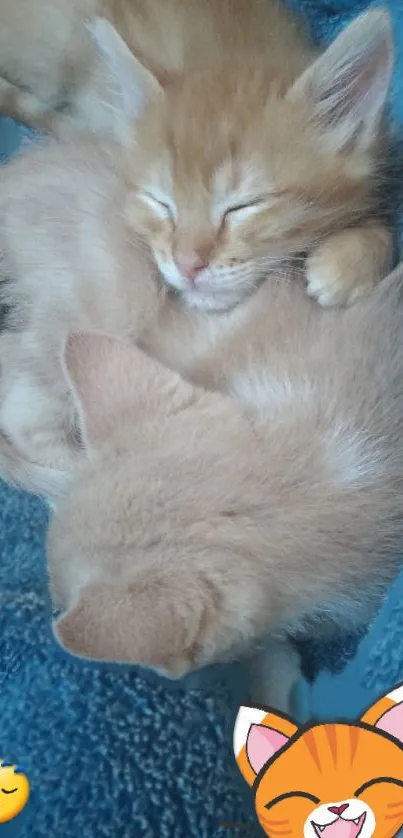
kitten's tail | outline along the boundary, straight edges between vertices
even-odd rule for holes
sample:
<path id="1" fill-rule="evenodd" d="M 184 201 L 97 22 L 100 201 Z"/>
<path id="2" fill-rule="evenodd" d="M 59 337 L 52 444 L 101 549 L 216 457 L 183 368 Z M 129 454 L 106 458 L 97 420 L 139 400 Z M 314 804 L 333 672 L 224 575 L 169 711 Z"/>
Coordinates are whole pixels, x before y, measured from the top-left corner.
<path id="1" fill-rule="evenodd" d="M 69 476 L 66 472 L 50 467 L 43 466 L 29 461 L 20 454 L 4 434 L 0 431 L 0 478 L 17 488 L 45 498 L 50 501 L 55 500 L 64 494 Z"/>

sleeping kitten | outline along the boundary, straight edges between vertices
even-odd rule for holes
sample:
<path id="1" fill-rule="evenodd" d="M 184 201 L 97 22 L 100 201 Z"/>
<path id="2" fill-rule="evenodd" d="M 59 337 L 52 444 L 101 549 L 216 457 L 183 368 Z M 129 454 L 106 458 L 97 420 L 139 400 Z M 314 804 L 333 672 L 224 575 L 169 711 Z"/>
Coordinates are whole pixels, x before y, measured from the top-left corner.
<path id="1" fill-rule="evenodd" d="M 48 549 L 53 596 L 62 613 L 55 624 L 56 635 L 69 651 L 84 657 L 142 663 L 174 677 L 214 661 L 236 657 L 269 635 L 271 655 L 282 656 L 290 681 L 285 685 L 272 677 L 264 698 L 286 709 L 295 660 L 286 653 L 286 634 L 297 630 L 323 631 L 334 623 L 353 628 L 368 619 L 398 567 L 403 535 L 403 392 L 402 267 L 365 301 L 339 313 L 321 311 L 307 299 L 300 284 L 265 283 L 250 303 L 248 322 L 238 325 L 238 340 L 244 346 L 243 367 L 232 355 L 232 344 L 218 338 L 225 359 L 229 386 L 245 408 L 219 395 L 198 390 L 139 350 L 99 335 L 78 336 L 69 341 L 65 362 L 66 376 L 76 408 L 84 451 L 65 498 L 58 501 L 50 530 Z"/>
<path id="2" fill-rule="evenodd" d="M 115 135 L 128 148 L 127 177 L 131 190 L 125 207 L 128 220 L 146 237 L 165 281 L 179 293 L 186 305 L 207 309 L 228 309 L 244 299 L 273 268 L 280 275 L 294 259 L 308 253 L 306 268 L 308 292 L 325 306 L 352 302 L 386 274 L 392 257 L 389 231 L 379 218 L 383 163 L 386 152 L 382 119 L 393 61 L 388 12 L 374 9 L 353 22 L 321 56 L 311 44 L 302 26 L 275 0 L 102 0 L 76 0 L 70 4 L 56 0 L 7 0 L 0 7 L 0 68 L 7 80 L 0 83 L 3 109 L 49 130 L 63 131 L 69 124 Z M 118 30 L 105 20 L 94 20 L 95 14 L 105 14 Z M 84 22 L 90 21 L 94 43 Z M 21 85 L 25 91 L 18 93 L 12 83 Z"/>

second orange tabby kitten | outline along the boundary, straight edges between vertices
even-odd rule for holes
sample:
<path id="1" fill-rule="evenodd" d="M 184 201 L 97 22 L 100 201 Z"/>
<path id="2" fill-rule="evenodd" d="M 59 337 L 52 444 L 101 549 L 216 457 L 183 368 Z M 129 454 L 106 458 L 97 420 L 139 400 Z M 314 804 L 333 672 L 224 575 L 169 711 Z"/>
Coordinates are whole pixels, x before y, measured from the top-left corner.
<path id="1" fill-rule="evenodd" d="M 127 151 L 127 179 L 132 188 L 126 207 L 129 223 L 144 236 L 167 283 L 178 291 L 185 305 L 208 309 L 227 309 L 243 300 L 273 268 L 292 277 L 290 261 L 307 252 L 307 290 L 323 305 L 344 304 L 361 295 L 387 272 L 391 256 L 390 236 L 384 224 L 376 218 L 384 154 L 382 120 L 392 65 L 390 24 L 386 11 L 373 11 L 355 21 L 322 56 L 313 48 L 302 26 L 274 0 L 76 0 L 6 0 L 0 10 L 0 108 L 50 130 L 71 125 L 117 135 Z M 98 19 L 94 16 L 105 15 L 116 27 Z M 91 22 L 93 39 L 84 23 Z"/>

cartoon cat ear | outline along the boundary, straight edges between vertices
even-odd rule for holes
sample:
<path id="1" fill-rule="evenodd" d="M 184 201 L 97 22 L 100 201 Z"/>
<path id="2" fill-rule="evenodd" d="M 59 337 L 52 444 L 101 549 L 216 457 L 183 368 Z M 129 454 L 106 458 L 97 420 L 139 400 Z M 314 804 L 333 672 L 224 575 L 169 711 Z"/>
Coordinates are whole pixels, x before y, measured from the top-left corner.
<path id="1" fill-rule="evenodd" d="M 106 70 L 106 75 L 112 89 L 118 110 L 123 118 L 123 122 L 129 125 L 135 121 L 140 115 L 150 99 L 163 93 L 162 88 L 156 78 L 134 55 L 114 27 L 106 18 L 96 18 L 88 27 L 96 44 Z"/>
<path id="2" fill-rule="evenodd" d="M 377 135 L 387 97 L 393 65 L 393 49 L 390 17 L 386 9 L 374 9 L 363 14 L 353 21 L 330 46 L 301 76 L 290 91 L 289 96 L 303 98 L 311 109 L 319 129 L 333 148 L 340 150 L 353 143 L 364 150 L 372 144 Z"/>
<path id="3" fill-rule="evenodd" d="M 165 574 L 156 572 L 143 573 L 128 581 L 89 584 L 79 591 L 75 601 L 53 625 L 54 634 L 61 645 L 74 656 L 93 660 L 136 664 L 150 667 L 170 677 L 180 677 L 196 666 L 195 653 L 203 643 L 202 633 L 208 630 L 214 619 L 214 602 L 208 600 L 194 570 L 188 573 L 182 567 L 182 573 L 175 573 L 171 570 Z"/>
<path id="4" fill-rule="evenodd" d="M 388 733 L 397 739 L 403 744 L 403 685 L 401 685 L 385 696 L 384 696 L 369 708 L 361 717 L 361 721 L 372 726 L 381 731 Z"/>
<path id="5" fill-rule="evenodd" d="M 122 415 L 130 415 L 133 419 L 133 425 L 138 427 L 144 422 L 156 417 L 158 411 L 169 411 L 175 395 L 185 395 L 194 389 L 173 372 L 135 346 L 126 344 L 108 336 L 96 333 L 82 333 L 69 336 L 66 343 L 62 359 L 62 367 L 76 406 L 79 425 L 84 444 L 88 447 L 101 441 L 110 434 Z"/>
<path id="6" fill-rule="evenodd" d="M 234 752 L 238 767 L 247 783 L 251 786 L 262 768 L 273 756 L 279 753 L 293 735 L 297 732 L 298 728 L 289 718 L 267 710 L 246 706 L 242 706 L 239 711 L 235 723 L 233 740 Z"/>

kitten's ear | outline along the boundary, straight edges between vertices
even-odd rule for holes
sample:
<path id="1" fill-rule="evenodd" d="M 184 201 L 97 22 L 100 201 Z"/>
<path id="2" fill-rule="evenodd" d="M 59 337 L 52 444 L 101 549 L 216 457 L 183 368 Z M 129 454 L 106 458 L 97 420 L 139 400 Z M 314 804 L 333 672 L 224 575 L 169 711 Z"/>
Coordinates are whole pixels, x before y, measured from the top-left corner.
<path id="1" fill-rule="evenodd" d="M 89 29 L 96 44 L 106 70 L 106 74 L 117 104 L 125 122 L 129 125 L 139 116 L 150 99 L 162 93 L 162 88 L 156 78 L 133 54 L 127 45 L 110 22 L 103 18 L 96 18 L 94 22 L 89 25 Z"/>
<path id="2" fill-rule="evenodd" d="M 367 150 L 377 137 L 387 97 L 393 65 L 393 48 L 390 16 L 385 9 L 370 10 L 352 22 L 329 47 L 298 79 L 289 93 L 289 97 L 303 98 L 310 108 L 319 130 L 326 138 L 330 146 L 338 151 L 355 145 Z"/>
<path id="3" fill-rule="evenodd" d="M 181 677 L 198 664 L 194 657 L 203 641 L 201 634 L 211 622 L 214 604 L 209 602 L 197 578 L 197 574 L 184 572 L 175 575 L 172 571 L 164 576 L 157 572 L 139 575 L 138 579 L 125 584 L 109 582 L 89 585 L 80 590 L 75 602 L 53 625 L 54 634 L 61 645 L 73 655 L 87 659 L 143 665 L 161 672 L 169 677 Z"/>
<path id="4" fill-rule="evenodd" d="M 126 344 L 103 334 L 92 333 L 70 335 L 66 343 L 62 359 L 62 368 L 76 407 L 80 429 L 84 444 L 88 447 L 101 441 L 111 434 L 121 416 L 129 416 L 137 426 L 157 416 L 159 411 L 167 414 L 177 398 L 185 398 L 194 390 L 180 376 L 150 357 L 136 346 Z"/>
<path id="5" fill-rule="evenodd" d="M 64 373 L 77 410 L 80 431 L 84 442 L 87 447 L 106 436 L 116 420 L 116 416 L 127 404 L 130 392 L 130 380 L 136 349 L 104 335 L 94 333 L 70 335 L 65 346 L 62 361 Z"/>
<path id="6" fill-rule="evenodd" d="M 391 735 L 399 741 L 403 746 L 403 685 L 400 686 L 381 698 L 366 711 L 361 718 L 361 721 L 373 726 L 377 729 L 385 732 Z"/>
<path id="7" fill-rule="evenodd" d="M 234 752 L 238 767 L 247 783 L 251 786 L 264 765 L 284 747 L 293 735 L 297 732 L 298 728 L 291 720 L 286 717 L 270 711 L 246 706 L 242 706 L 239 711 L 235 723 L 233 740 Z"/>

